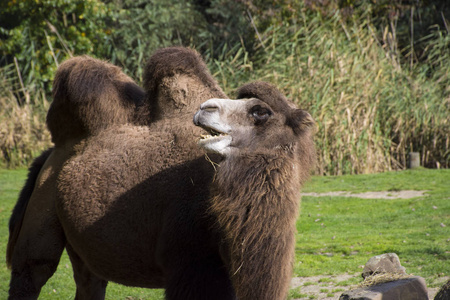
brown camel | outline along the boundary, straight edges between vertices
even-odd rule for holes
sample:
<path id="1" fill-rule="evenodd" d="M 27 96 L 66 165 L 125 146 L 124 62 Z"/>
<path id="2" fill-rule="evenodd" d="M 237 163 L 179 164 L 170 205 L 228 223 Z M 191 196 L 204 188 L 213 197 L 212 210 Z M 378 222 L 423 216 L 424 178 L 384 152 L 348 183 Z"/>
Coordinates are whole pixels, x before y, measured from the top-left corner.
<path id="1" fill-rule="evenodd" d="M 29 177 L 10 220 L 10 235 L 7 260 L 12 269 L 10 288 L 10 299 L 36 299 L 41 288 L 56 269 L 62 252 L 65 246 L 73 262 L 78 299 L 103 297 L 107 278 L 101 278 L 92 272 L 73 249 L 61 220 L 64 210 L 58 211 L 55 205 L 64 201 L 64 191 L 75 186 L 71 185 L 66 187 L 61 184 L 72 173 L 61 168 L 80 159 L 84 156 L 97 155 L 99 160 L 90 167 L 104 163 L 109 169 L 79 174 L 78 177 L 102 176 L 108 188 L 116 190 L 98 200 L 119 203 L 121 199 L 134 199 L 133 193 L 137 193 L 145 205 L 153 191 L 163 197 L 170 193 L 167 203 L 176 198 L 184 199 L 205 197 L 208 183 L 214 170 L 195 144 L 195 139 L 203 131 L 192 124 L 192 116 L 200 103 L 212 97 L 226 97 L 208 71 L 202 59 L 195 51 L 184 48 L 170 48 L 157 51 L 150 59 L 146 68 L 145 80 L 146 94 L 142 101 L 137 85 L 135 93 L 129 89 L 128 78 L 111 65 L 88 57 L 74 58 L 61 65 L 54 80 L 54 99 L 48 115 L 48 123 L 56 148 L 43 154 L 30 171 Z M 187 181 L 191 187 L 196 179 L 199 183 L 195 187 L 187 188 L 185 194 L 176 189 Z M 89 199 L 78 198 L 77 210 L 89 205 Z M 138 281 L 146 281 L 137 272 L 133 277 L 140 277 L 135 285 L 154 285 L 151 281 L 142 284 Z M 126 177 L 123 182 L 116 183 L 117 175 Z M 112 164 L 116 159 L 121 160 L 117 167 L 109 164 L 108 158 Z M 94 179 L 85 196 L 96 186 Z M 138 240 L 134 239 L 126 245 L 137 244 Z M 141 252 L 139 256 L 144 257 L 152 253 Z M 89 168 L 82 162 L 78 168 Z M 128 170 L 119 168 L 129 163 Z M 122 194 L 124 187 L 130 196 Z M 97 146 L 102 152 L 94 153 Z M 115 151 L 109 158 L 104 155 Z M 109 216 L 110 211 L 106 209 L 105 216 Z M 116 150 L 116 143 L 123 143 Z M 130 224 L 121 224 L 122 229 Z M 128 267 L 125 261 L 118 260 L 122 263 Z M 136 205 L 135 211 L 142 209 Z M 134 142 L 134 136 L 140 136 Z M 154 181 L 157 187 L 153 188 Z"/>
<path id="2" fill-rule="evenodd" d="M 216 185 L 213 190 L 214 198 L 210 197 L 210 184 L 214 176 L 214 166 L 196 146 L 196 141 L 203 131 L 192 124 L 192 116 L 200 104 L 208 98 L 226 98 L 196 52 L 182 48 L 169 48 L 157 52 L 150 60 L 145 78 L 146 95 L 144 103 L 122 99 L 123 113 L 117 117 L 123 121 L 111 122 L 108 117 L 90 124 L 87 115 L 95 116 L 110 108 L 99 102 L 110 100 L 103 94 L 115 89 L 113 84 L 110 88 L 91 86 L 92 89 L 102 89 L 105 93 L 89 93 L 82 98 L 89 101 L 78 101 L 62 86 L 64 100 L 55 97 L 55 102 L 66 100 L 72 105 L 71 111 L 61 107 L 63 117 L 81 122 L 63 123 L 56 109 L 49 116 L 49 126 L 55 139 L 55 149 L 43 155 L 34 167 L 42 166 L 39 174 L 32 168 L 22 194 L 26 201 L 14 209 L 9 245 L 11 270 L 10 299 L 36 299 L 41 288 L 56 269 L 62 250 L 66 247 L 72 262 L 77 289 L 75 299 L 104 299 L 107 281 L 113 281 L 127 285 L 152 288 L 166 288 L 166 299 L 237 299 L 271 298 L 263 284 L 267 284 L 284 294 L 286 276 L 291 268 L 285 258 L 282 270 L 278 268 L 279 262 L 270 260 L 257 261 L 253 255 L 254 268 L 263 270 L 256 281 L 241 275 L 250 270 L 242 263 L 241 272 L 234 267 L 241 264 L 243 257 L 236 257 L 233 231 L 226 232 L 229 210 L 217 215 L 217 201 L 221 196 Z M 306 178 L 312 161 L 313 149 L 302 118 L 308 119 L 308 115 L 297 116 L 285 117 L 285 122 L 297 136 L 306 139 L 276 146 L 296 152 L 295 158 L 290 164 L 303 163 L 293 174 L 298 176 L 297 187 Z M 284 100 L 273 87 L 261 84 L 247 86 L 241 90 L 241 97 L 255 97 L 271 106 L 269 97 L 274 96 Z M 289 245 L 279 246 L 274 259 L 292 257 Z M 264 256 L 275 248 L 272 243 L 263 243 L 268 246 L 251 250 Z M 273 120 L 281 120 L 283 113 L 293 110 L 288 104 L 285 111 L 273 108 Z M 251 233 L 247 224 L 242 224 L 243 231 L 263 237 L 271 233 L 260 232 L 256 226 Z M 281 280 L 271 283 L 278 275 L 264 273 L 273 263 L 272 272 L 281 271 Z M 70 130 L 63 128 L 71 124 L 83 127 Z M 211 158 L 218 163 L 221 154 L 211 154 Z M 284 211 L 274 211 L 267 216 L 284 214 Z M 255 121 L 255 125 L 277 123 Z M 247 285 L 247 280 L 257 284 L 254 288 Z M 92 76 L 87 69 L 83 76 Z M 50 122 L 61 125 L 51 128 Z M 33 184 L 33 193 L 27 192 Z"/>
<path id="3" fill-rule="evenodd" d="M 149 105 L 145 105 L 144 99 L 145 95 L 144 90 L 137 85 L 116 66 L 103 61 L 86 56 L 70 58 L 58 67 L 53 84 L 53 95 L 54 99 L 47 115 L 47 124 L 52 135 L 52 140 L 57 147 L 55 151 L 51 147 L 35 160 L 30 168 L 27 181 L 22 190 L 10 220 L 9 226 L 10 232 L 7 250 L 7 262 L 9 266 L 12 261 L 12 252 L 15 247 L 19 233 L 28 230 L 27 226 L 35 226 L 41 215 L 47 222 L 51 222 L 49 218 L 38 212 L 31 217 L 37 221 L 26 223 L 22 230 L 22 224 L 29 200 L 37 182 L 38 186 L 32 198 L 39 199 L 31 202 L 29 209 L 42 210 L 46 208 L 54 211 L 54 202 L 50 190 L 54 189 L 47 183 L 54 182 L 56 170 L 65 159 L 73 154 L 69 149 L 81 139 L 94 134 L 113 124 L 124 124 L 130 122 L 138 124 L 145 123 L 148 118 Z M 41 234 L 56 236 L 56 233 L 47 233 L 43 226 Z M 47 161 L 46 170 L 39 178 L 40 171 Z M 28 235 L 27 239 L 37 235 L 36 229 L 31 228 L 36 234 Z M 46 160 L 51 155 L 52 159 L 48 161 Z M 54 220 L 54 212 L 50 214 Z M 66 144 L 68 138 L 72 140 Z M 48 186 L 42 188 L 43 183 Z M 25 251 L 33 251 L 31 248 Z M 41 192 L 46 194 L 40 196 Z"/>
<path id="4" fill-rule="evenodd" d="M 257 299 L 262 300 L 285 299 L 290 281 L 294 256 L 295 234 L 295 227 L 300 197 L 300 187 L 307 177 L 315 159 L 312 132 L 314 122 L 308 113 L 295 107 L 273 87 L 265 83 L 252 83 L 240 88 L 239 98 L 248 98 L 240 100 L 211 99 L 202 104 L 200 111 L 194 116 L 194 122 L 212 134 L 200 140 L 200 145 L 209 152 L 219 154 L 224 157 L 219 166 L 212 187 L 212 192 L 208 211 L 215 222 L 215 229 L 221 241 L 220 246 L 221 256 L 224 260 L 238 299 Z"/>

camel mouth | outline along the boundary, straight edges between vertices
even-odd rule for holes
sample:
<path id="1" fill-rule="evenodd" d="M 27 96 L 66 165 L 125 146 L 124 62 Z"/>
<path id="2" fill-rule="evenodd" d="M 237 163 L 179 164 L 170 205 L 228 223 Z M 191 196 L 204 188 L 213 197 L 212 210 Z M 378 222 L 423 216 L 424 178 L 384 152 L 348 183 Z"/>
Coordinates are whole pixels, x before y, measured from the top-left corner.
<path id="1" fill-rule="evenodd" d="M 208 152 L 212 153 L 216 153 L 224 155 L 226 153 L 226 149 L 230 146 L 232 138 L 229 134 L 218 130 L 214 128 L 198 124 L 209 134 L 202 134 L 199 141 L 198 140 L 198 145 L 204 149 Z"/>
<path id="2" fill-rule="evenodd" d="M 203 129 L 209 133 L 210 134 L 202 134 L 200 137 L 201 140 L 211 139 L 212 138 L 224 136 L 228 135 L 227 133 L 219 131 L 209 127 L 204 127 L 202 126 Z"/>
<path id="3" fill-rule="evenodd" d="M 223 137 L 228 135 L 227 133 L 221 132 L 215 129 L 209 127 L 203 126 L 202 127 L 203 129 L 209 133 L 210 134 L 202 134 L 200 140 L 206 140 Z"/>

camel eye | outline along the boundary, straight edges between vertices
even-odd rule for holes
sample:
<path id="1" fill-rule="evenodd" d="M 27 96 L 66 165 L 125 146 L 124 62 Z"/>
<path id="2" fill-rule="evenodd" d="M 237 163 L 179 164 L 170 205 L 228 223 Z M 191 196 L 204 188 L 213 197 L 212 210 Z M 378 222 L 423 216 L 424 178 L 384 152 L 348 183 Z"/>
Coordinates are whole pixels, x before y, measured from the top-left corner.
<path id="1" fill-rule="evenodd" d="M 260 106 L 261 105 L 255 105 L 251 110 L 251 114 L 255 120 L 255 124 L 258 125 L 262 124 L 269 119 L 269 118 L 272 114 L 271 110 Z"/>

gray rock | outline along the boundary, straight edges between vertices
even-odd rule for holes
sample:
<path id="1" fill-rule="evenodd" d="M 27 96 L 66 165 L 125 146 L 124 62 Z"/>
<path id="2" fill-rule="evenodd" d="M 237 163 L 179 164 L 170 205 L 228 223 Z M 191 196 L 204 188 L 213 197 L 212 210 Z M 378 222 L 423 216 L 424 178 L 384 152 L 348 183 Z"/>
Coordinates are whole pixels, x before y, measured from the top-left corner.
<path id="1" fill-rule="evenodd" d="M 357 289 L 343 293 L 338 300 L 429 300 L 425 280 L 421 277 L 416 276 L 404 279 L 385 283 L 369 287 Z"/>
<path id="2" fill-rule="evenodd" d="M 415 168 L 420 167 L 420 153 L 416 152 L 410 152 L 409 155 L 407 167 L 410 169 L 411 169 Z"/>
<path id="3" fill-rule="evenodd" d="M 405 267 L 401 266 L 399 258 L 396 253 L 388 253 L 376 256 L 369 259 L 364 268 L 362 275 L 363 278 L 376 274 L 386 273 L 399 274 L 406 274 Z"/>

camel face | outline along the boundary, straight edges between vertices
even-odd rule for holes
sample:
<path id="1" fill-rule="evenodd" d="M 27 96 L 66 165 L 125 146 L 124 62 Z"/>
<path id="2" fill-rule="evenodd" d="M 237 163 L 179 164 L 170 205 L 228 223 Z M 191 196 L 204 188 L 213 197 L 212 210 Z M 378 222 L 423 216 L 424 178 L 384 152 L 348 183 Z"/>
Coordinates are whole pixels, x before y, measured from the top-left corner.
<path id="1" fill-rule="evenodd" d="M 202 104 L 199 111 L 194 115 L 194 124 L 201 127 L 207 131 L 210 135 L 203 135 L 199 142 L 199 146 L 210 152 L 219 154 L 223 156 L 234 154 L 238 151 L 250 151 L 254 153 L 263 153 L 268 150 L 276 148 L 289 147 L 293 145 L 297 139 L 298 128 L 305 122 L 292 122 L 291 119 L 311 119 L 310 115 L 304 111 L 293 107 L 286 108 L 284 101 L 280 100 L 283 110 L 280 110 L 276 102 L 269 104 L 257 98 L 233 100 L 227 99 L 210 99 Z"/>

